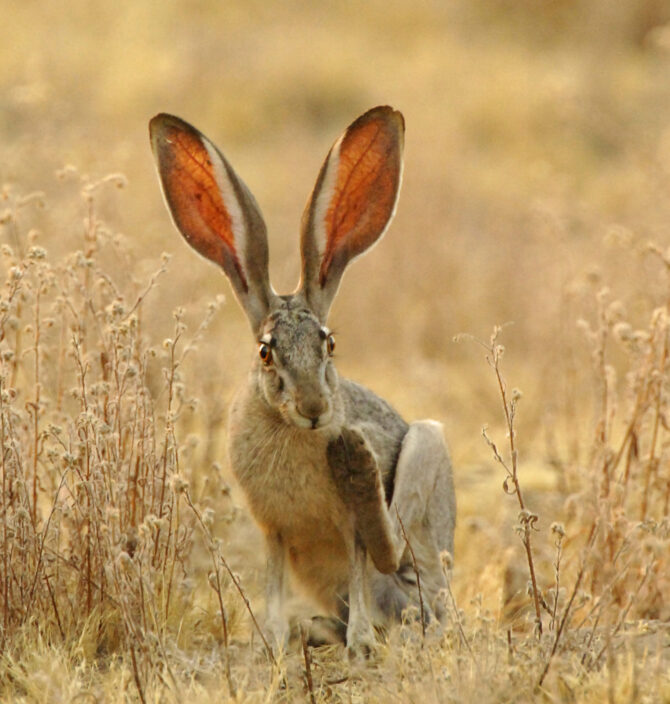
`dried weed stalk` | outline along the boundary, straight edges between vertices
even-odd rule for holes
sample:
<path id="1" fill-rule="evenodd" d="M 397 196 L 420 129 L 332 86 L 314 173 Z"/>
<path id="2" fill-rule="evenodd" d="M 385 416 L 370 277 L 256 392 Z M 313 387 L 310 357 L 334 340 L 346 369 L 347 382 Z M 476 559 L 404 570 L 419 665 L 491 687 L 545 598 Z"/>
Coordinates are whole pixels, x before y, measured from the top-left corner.
<path id="1" fill-rule="evenodd" d="M 127 271 L 121 283 L 107 268 L 107 261 L 125 259 L 122 241 L 97 218 L 96 199 L 107 184 L 122 185 L 122 178 L 115 175 L 96 182 L 80 181 L 86 212 L 80 246 L 54 260 L 40 244 L 41 234 L 34 229 L 23 235 L 27 209 L 43 202 L 43 196 L 12 197 L 1 224 L 6 236 L 0 252 L 5 279 L 0 295 L 0 648 L 5 664 L 21 658 L 20 643 L 27 643 L 26 633 L 67 646 L 76 643 L 87 659 L 127 652 L 138 699 L 153 699 L 158 687 L 179 695 L 180 685 L 171 665 L 169 633 L 177 634 L 193 598 L 184 581 L 192 546 L 193 518 L 180 514 L 179 499 L 183 484 L 177 427 L 184 412 L 192 407 L 181 378 L 181 365 L 218 307 L 213 303 L 191 342 L 183 345 L 185 326 L 182 310 L 175 313 L 174 335 L 159 347 L 146 338 L 143 323 L 143 305 L 168 267 L 164 256 L 148 282 L 134 281 Z"/>
<path id="2" fill-rule="evenodd" d="M 667 618 L 670 613 L 661 594 L 670 589 L 670 562 L 667 557 L 670 534 L 669 512 L 670 492 L 668 374 L 668 347 L 670 331 L 670 314 L 667 297 L 650 312 L 646 327 L 636 328 L 626 320 L 624 305 L 613 298 L 609 289 L 603 288 L 597 294 L 595 324 L 580 320 L 579 325 L 591 347 L 598 399 L 595 428 L 588 467 L 580 470 L 585 479 L 579 493 L 570 502 L 574 508 L 572 524 L 595 525 L 595 541 L 589 555 L 586 586 L 594 604 L 591 610 L 597 618 L 615 628 L 624 610 L 637 618 Z M 670 273 L 670 257 L 651 244 L 650 249 Z M 640 582 L 640 575 L 653 572 L 654 578 Z M 635 603 L 629 605 L 629 594 L 637 593 Z"/>
<path id="3" fill-rule="evenodd" d="M 535 612 L 535 628 L 539 638 L 543 630 L 541 607 L 543 601 L 538 584 L 531 538 L 533 530 L 537 530 L 538 515 L 527 508 L 518 476 L 518 452 L 516 444 L 515 416 L 518 402 L 522 393 L 517 389 L 513 389 L 510 397 L 501 370 L 501 363 L 505 348 L 498 340 L 502 328 L 496 325 L 488 343 L 472 338 L 486 349 L 486 360 L 494 372 L 500 397 L 502 402 L 509 445 L 509 460 L 504 458 L 493 440 L 489 436 L 485 425 L 482 430 L 482 435 L 493 453 L 494 458 L 505 470 L 506 476 L 503 482 L 503 489 L 506 494 L 515 495 L 519 504 L 519 511 L 517 531 L 520 536 L 525 550 L 531 585 L 530 591 Z"/>

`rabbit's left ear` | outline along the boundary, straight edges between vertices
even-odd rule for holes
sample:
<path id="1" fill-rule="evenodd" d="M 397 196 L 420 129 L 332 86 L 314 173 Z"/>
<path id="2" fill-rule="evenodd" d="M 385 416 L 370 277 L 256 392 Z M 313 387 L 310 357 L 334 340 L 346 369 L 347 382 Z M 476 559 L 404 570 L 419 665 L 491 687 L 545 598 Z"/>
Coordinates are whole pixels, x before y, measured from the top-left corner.
<path id="1" fill-rule="evenodd" d="M 313 192 L 303 214 L 301 238 L 302 276 L 299 288 L 304 294 L 310 307 L 324 323 L 346 265 L 376 242 L 384 233 L 394 213 L 401 181 L 404 122 L 402 114 L 387 106 L 381 106 L 368 111 L 351 124 L 330 151 L 321 169 Z"/>

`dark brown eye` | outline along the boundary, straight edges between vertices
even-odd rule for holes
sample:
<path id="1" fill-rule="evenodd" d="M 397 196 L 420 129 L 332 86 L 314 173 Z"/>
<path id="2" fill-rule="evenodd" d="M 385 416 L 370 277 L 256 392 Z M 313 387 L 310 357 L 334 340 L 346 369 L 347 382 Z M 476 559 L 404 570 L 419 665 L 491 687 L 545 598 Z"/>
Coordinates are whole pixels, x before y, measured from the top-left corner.
<path id="1" fill-rule="evenodd" d="M 272 355 L 271 346 L 265 343 L 259 343 L 259 355 L 261 360 L 265 366 L 270 366 L 273 360 Z"/>
<path id="2" fill-rule="evenodd" d="M 334 352 L 335 346 L 335 340 L 333 335 L 329 334 L 326 341 L 326 345 L 328 354 L 332 356 Z"/>

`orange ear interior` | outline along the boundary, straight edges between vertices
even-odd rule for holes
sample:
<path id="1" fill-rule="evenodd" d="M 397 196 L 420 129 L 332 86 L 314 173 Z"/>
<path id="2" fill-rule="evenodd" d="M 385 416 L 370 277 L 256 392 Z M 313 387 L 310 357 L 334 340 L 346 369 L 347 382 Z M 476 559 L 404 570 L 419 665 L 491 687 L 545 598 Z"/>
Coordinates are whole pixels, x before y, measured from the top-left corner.
<path id="1" fill-rule="evenodd" d="M 333 258 L 341 253 L 350 259 L 368 248 L 383 232 L 393 212 L 400 178 L 400 152 L 402 145 L 403 122 L 399 113 L 384 113 L 360 125 L 354 123 L 345 134 L 341 142 L 335 183 L 329 206 L 325 216 L 326 246 L 320 270 L 320 284 L 324 284 Z"/>
<path id="2" fill-rule="evenodd" d="M 152 123 L 152 132 L 166 199 L 178 227 L 188 242 L 204 256 L 227 269 L 232 264 L 246 290 L 247 282 L 236 253 L 231 216 L 221 194 L 211 157 L 204 144 L 202 135 L 185 123 L 178 122 L 173 118 L 164 119 L 160 116 L 154 119 L 161 122 Z M 223 158 L 220 166 L 225 169 Z"/>

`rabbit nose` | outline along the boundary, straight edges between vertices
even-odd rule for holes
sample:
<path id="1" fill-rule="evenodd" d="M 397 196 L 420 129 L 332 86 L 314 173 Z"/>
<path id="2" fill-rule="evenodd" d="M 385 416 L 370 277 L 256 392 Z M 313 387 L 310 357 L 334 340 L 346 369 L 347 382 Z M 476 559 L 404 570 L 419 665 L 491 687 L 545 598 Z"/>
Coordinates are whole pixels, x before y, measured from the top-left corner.
<path id="1" fill-rule="evenodd" d="M 320 393 L 318 396 L 302 400 L 297 404 L 297 409 L 300 414 L 301 415 L 311 421 L 312 429 L 316 428 L 322 416 L 328 412 L 328 402 Z"/>

